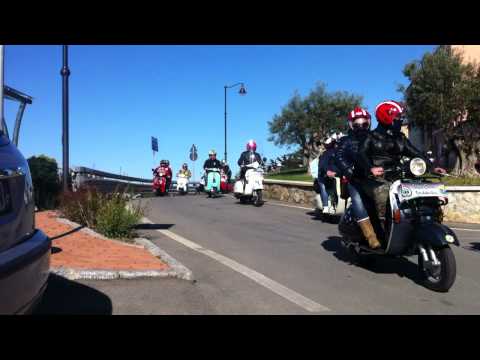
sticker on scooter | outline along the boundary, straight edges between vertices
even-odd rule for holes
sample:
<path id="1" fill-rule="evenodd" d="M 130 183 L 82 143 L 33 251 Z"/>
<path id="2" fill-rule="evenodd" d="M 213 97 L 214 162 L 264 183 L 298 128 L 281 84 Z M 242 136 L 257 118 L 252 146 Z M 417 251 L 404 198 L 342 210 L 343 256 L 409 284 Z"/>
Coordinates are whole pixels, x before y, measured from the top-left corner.
<path id="1" fill-rule="evenodd" d="M 408 187 L 402 186 L 401 189 L 401 196 L 405 198 L 411 197 L 412 196 L 412 192 Z"/>

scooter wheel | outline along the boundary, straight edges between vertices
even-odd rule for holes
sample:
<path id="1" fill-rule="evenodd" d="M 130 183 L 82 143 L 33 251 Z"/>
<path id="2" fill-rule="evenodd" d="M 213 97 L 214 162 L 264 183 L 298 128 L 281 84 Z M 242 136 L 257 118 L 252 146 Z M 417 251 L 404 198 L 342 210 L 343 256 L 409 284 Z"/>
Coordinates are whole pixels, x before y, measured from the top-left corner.
<path id="1" fill-rule="evenodd" d="M 440 272 L 436 277 L 423 269 L 423 256 L 419 253 L 418 261 L 419 269 L 424 286 L 429 289 L 438 292 L 448 292 L 455 281 L 456 275 L 456 261 L 453 252 L 449 246 L 439 249 L 434 249 L 435 254 L 441 264 L 440 267 Z"/>
<path id="2" fill-rule="evenodd" d="M 258 207 L 262 206 L 264 204 L 263 199 L 263 195 L 261 190 L 258 190 L 256 196 L 254 203 L 255 206 Z"/>

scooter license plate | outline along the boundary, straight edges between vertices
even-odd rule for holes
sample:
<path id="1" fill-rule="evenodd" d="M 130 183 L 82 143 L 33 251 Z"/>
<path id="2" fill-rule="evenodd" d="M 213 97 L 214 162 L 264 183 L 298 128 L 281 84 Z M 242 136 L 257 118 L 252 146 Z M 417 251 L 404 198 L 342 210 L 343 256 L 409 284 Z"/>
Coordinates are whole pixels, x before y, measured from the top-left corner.
<path id="1" fill-rule="evenodd" d="M 423 183 L 417 184 L 403 183 L 399 186 L 398 191 L 399 197 L 401 201 L 411 200 L 411 199 L 423 197 L 448 197 L 445 185 L 441 184 L 431 184 Z"/>

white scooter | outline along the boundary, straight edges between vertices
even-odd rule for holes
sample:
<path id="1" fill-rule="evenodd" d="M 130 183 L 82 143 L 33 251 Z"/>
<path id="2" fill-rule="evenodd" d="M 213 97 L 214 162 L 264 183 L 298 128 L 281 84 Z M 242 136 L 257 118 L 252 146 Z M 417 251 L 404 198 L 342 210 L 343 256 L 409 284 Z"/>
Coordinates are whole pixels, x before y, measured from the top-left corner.
<path id="1" fill-rule="evenodd" d="M 257 161 L 253 163 L 245 166 L 247 170 L 245 174 L 245 179 L 236 181 L 234 187 L 234 196 L 243 204 L 251 202 L 256 206 L 262 206 L 264 202 L 263 201 L 263 188 L 264 173 L 263 169 Z"/>
<path id="2" fill-rule="evenodd" d="M 182 195 L 184 195 L 188 193 L 188 187 L 189 177 L 188 177 L 184 174 L 181 173 L 177 174 L 177 183 L 176 188 L 178 193 Z"/>

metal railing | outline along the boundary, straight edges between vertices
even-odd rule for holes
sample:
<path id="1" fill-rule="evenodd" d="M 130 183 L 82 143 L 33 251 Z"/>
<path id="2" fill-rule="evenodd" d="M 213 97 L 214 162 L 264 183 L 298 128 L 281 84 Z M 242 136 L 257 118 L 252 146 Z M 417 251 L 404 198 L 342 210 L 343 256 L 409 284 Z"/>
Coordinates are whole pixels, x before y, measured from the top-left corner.
<path id="1" fill-rule="evenodd" d="M 153 178 L 148 179 L 126 176 L 93 169 L 85 167 L 75 167 L 71 170 L 72 176 L 72 184 L 73 192 L 83 187 L 93 186 L 103 192 L 124 191 L 127 187 L 136 193 L 152 192 L 152 188 Z M 188 182 L 189 192 L 195 192 L 199 182 Z M 170 189 L 171 192 L 176 192 L 176 180 L 172 179 L 172 183 Z"/>

